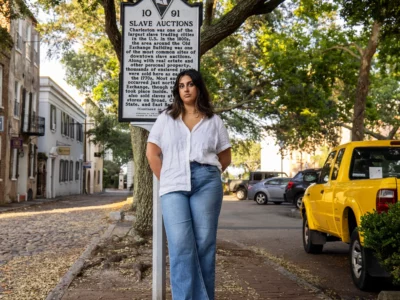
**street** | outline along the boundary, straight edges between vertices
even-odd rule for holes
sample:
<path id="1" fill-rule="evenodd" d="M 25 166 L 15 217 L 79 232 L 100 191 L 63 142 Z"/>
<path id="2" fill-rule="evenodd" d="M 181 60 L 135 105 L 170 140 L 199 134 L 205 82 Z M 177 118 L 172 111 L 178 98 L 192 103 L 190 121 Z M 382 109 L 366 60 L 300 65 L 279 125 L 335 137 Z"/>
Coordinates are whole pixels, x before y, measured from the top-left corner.
<path id="1" fill-rule="evenodd" d="M 253 246 L 292 264 L 298 269 L 298 276 L 308 278 L 328 295 L 339 297 L 343 299 L 376 299 L 378 293 L 368 293 L 360 291 L 353 285 L 349 269 L 348 254 L 348 245 L 340 242 L 326 243 L 322 255 L 313 255 L 305 253 L 302 243 L 302 219 L 289 216 L 290 211 L 295 207 L 287 203 L 280 205 L 269 204 L 265 205 L 257 205 L 255 201 L 249 200 L 235 201 L 233 196 L 229 196 L 224 199 L 219 225 L 218 238 L 229 241 L 236 242 L 249 246 Z"/>
<path id="2" fill-rule="evenodd" d="M 81 254 L 92 238 L 101 234 L 109 225 L 108 216 L 109 212 L 119 210 L 126 203 L 127 193 L 105 193 L 93 195 L 83 195 L 64 197 L 59 201 L 41 206 L 36 206 L 13 212 L 0 213 L 0 228 L 1 232 L 0 245 L 0 299 L 45 299 L 49 291 L 56 285 L 58 281 Z M 40 294 L 40 298 L 35 297 Z"/>
<path id="3" fill-rule="evenodd" d="M 43 299 L 81 254 L 92 238 L 102 234 L 109 224 L 108 216 L 109 212 L 119 210 L 126 204 L 127 193 L 104 193 L 90 196 L 83 195 L 66 197 L 59 201 L 14 212 L 7 212 L 0 214 L 1 237 L 0 242 L 0 299 Z M 327 244 L 322 255 L 309 255 L 304 252 L 301 239 L 302 220 L 298 217 L 289 216 L 293 206 L 286 203 L 279 205 L 258 205 L 251 200 L 237 201 L 231 195 L 224 198 L 217 239 L 242 245 L 285 267 L 292 273 L 316 286 L 335 299 L 376 299 L 377 293 L 360 292 L 353 284 L 350 275 L 348 263 L 348 245 L 339 242 Z"/>

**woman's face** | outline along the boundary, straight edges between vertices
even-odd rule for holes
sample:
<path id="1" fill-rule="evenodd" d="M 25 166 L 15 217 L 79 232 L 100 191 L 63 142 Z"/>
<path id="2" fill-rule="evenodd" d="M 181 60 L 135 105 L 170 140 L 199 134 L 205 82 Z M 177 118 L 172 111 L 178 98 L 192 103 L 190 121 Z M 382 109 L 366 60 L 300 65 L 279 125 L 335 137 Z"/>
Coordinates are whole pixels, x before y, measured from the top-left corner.
<path id="1" fill-rule="evenodd" d="M 191 106 L 195 105 L 197 97 L 197 92 L 198 94 L 197 88 L 194 84 L 190 76 L 186 75 L 183 75 L 179 80 L 179 94 L 181 99 L 185 105 L 191 105 Z"/>

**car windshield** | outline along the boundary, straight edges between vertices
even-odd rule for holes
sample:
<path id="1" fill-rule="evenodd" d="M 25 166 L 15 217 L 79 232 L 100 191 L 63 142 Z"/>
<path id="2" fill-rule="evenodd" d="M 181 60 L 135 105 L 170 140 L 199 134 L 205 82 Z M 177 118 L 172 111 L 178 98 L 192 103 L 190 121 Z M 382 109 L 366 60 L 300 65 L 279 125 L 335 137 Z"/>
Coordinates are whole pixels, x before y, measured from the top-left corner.
<path id="1" fill-rule="evenodd" d="M 400 178 L 400 148 L 394 147 L 369 147 L 361 148 L 362 147 L 353 149 L 350 172 L 350 179 L 367 179 L 380 178 L 395 177 Z"/>

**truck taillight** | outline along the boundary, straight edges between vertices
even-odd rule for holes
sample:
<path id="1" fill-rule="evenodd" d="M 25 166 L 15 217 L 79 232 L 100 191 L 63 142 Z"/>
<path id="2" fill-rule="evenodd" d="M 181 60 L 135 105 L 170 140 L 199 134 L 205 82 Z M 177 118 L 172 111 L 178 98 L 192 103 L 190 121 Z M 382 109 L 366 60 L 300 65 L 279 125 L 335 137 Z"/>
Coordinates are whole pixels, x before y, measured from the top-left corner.
<path id="1" fill-rule="evenodd" d="M 248 190 L 252 189 L 253 186 L 252 185 L 248 185 Z"/>
<path id="2" fill-rule="evenodd" d="M 294 184 L 294 182 L 290 181 L 289 181 L 287 185 L 287 190 L 288 190 L 292 188 Z"/>
<path id="3" fill-rule="evenodd" d="M 388 204 L 395 204 L 397 200 L 397 190 L 395 189 L 382 189 L 378 191 L 376 201 L 376 210 L 378 213 L 387 212 L 389 208 Z"/>

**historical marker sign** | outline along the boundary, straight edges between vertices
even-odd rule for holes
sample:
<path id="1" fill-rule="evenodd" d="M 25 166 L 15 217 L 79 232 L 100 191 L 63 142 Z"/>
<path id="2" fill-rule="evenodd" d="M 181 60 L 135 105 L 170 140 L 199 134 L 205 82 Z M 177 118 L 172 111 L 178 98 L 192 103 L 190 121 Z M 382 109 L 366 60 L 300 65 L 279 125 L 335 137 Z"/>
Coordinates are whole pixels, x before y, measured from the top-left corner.
<path id="1" fill-rule="evenodd" d="M 202 4 L 190 5 L 182 0 L 143 0 L 136 3 L 121 3 L 121 22 L 123 29 L 122 65 L 121 69 L 119 107 L 119 121 L 124 122 L 152 123 L 166 106 L 172 102 L 172 89 L 177 74 L 182 70 L 191 68 L 199 69 L 200 28 L 202 19 Z"/>

